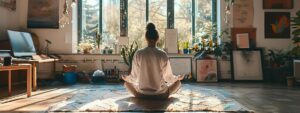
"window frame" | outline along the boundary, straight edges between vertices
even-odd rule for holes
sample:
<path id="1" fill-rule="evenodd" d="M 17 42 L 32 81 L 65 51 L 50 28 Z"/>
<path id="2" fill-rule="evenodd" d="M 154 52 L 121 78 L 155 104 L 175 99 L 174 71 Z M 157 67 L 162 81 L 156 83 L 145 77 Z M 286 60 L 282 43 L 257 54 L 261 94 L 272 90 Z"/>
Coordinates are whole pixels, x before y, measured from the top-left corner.
<path id="1" fill-rule="evenodd" d="M 125 37 L 128 36 L 128 0 L 120 0 L 120 36 L 123 37 L 121 33 L 121 31 L 125 31 Z M 174 29 L 175 27 L 175 11 L 174 7 L 175 3 L 174 0 L 167 0 L 167 11 L 166 9 L 167 15 L 167 29 Z M 78 38 L 77 45 L 82 39 L 82 0 L 78 0 L 78 24 Z M 194 37 L 196 33 L 196 15 L 195 17 L 196 9 L 196 0 L 192 0 L 192 36 Z M 212 23 L 214 24 L 218 24 L 217 20 L 218 16 L 217 7 L 217 0 L 212 0 Z M 102 0 L 99 0 L 99 22 L 98 26 L 99 28 L 99 32 L 103 33 L 102 32 L 103 30 L 102 23 L 102 16 L 103 18 L 102 11 Z M 146 23 L 149 22 L 149 14 L 150 0 L 146 0 Z M 213 36 L 215 38 L 217 34 L 216 32 Z M 123 23 L 126 25 L 125 26 L 121 24 Z"/>

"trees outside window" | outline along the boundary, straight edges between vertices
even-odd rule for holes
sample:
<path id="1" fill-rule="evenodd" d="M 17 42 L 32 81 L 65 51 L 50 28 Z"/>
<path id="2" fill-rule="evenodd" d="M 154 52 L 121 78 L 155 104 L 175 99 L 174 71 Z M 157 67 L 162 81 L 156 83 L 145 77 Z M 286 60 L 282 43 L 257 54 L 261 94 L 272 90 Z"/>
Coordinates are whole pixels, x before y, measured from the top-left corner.
<path id="1" fill-rule="evenodd" d="M 164 48 L 165 40 L 165 29 L 173 27 L 168 26 L 168 21 L 169 19 L 174 20 L 174 23 L 170 20 L 169 24 L 173 26 L 174 25 L 174 28 L 178 29 L 178 42 L 190 42 L 191 45 L 193 41 L 194 42 L 199 42 L 201 39 L 201 35 L 210 32 L 213 27 L 213 15 L 217 13 L 213 9 L 215 5 L 215 0 L 175 0 L 169 3 L 168 4 L 168 0 L 127 0 L 128 4 L 124 7 L 128 9 L 123 11 L 125 12 L 120 12 L 120 4 L 121 0 L 79 0 L 80 4 L 79 6 L 80 18 L 79 26 L 80 34 L 79 41 L 86 39 L 94 39 L 97 31 L 99 31 L 102 35 L 102 40 L 101 49 L 107 47 L 111 48 L 115 47 L 117 43 L 116 39 L 120 36 L 120 22 L 125 21 L 120 19 L 121 15 L 128 15 L 126 20 L 127 24 L 125 28 L 128 33 L 129 43 L 136 41 L 140 47 L 145 47 L 147 44 L 145 40 L 145 34 L 147 22 L 151 22 L 155 24 L 159 33 L 160 37 L 159 43 L 159 47 Z M 167 11 L 171 11 L 172 13 L 167 14 Z M 169 14 L 173 15 L 174 13 L 174 18 Z M 168 9 L 169 5 L 172 6 Z M 123 26 L 122 29 L 123 32 Z"/>
<path id="2" fill-rule="evenodd" d="M 175 23 L 175 27 L 178 31 L 178 41 L 183 42 L 191 42 L 193 38 L 192 33 L 192 0 L 175 0 L 174 5 L 174 14 L 175 20 L 174 18 Z"/>
<path id="3" fill-rule="evenodd" d="M 120 37 L 120 0 L 102 0 L 102 40 L 101 49 L 108 48 L 114 49 L 117 45 L 117 38 Z"/>
<path id="4" fill-rule="evenodd" d="M 146 17 L 146 0 L 128 0 L 128 32 L 129 42 L 132 43 L 133 41 L 137 41 L 139 47 L 146 45 L 145 39 L 145 35 Z"/>

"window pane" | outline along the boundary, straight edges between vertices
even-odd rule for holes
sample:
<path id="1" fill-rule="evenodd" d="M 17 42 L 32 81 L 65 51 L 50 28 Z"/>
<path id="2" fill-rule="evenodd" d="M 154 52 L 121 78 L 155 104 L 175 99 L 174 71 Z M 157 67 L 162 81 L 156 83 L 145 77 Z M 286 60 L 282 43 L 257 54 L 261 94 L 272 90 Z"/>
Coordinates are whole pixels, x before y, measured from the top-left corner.
<path id="1" fill-rule="evenodd" d="M 98 28 L 97 26 L 99 22 L 99 0 L 82 0 L 82 16 L 81 14 L 82 22 L 82 27 L 81 29 L 82 37 L 79 37 L 79 41 L 85 39 L 90 39 L 94 40 L 95 35 Z"/>
<path id="2" fill-rule="evenodd" d="M 117 48 L 117 40 L 116 40 L 120 35 L 120 0 L 102 0 L 102 37 L 103 35 L 101 49 L 104 49 L 105 47 L 113 49 L 115 49 L 116 46 Z"/>
<path id="3" fill-rule="evenodd" d="M 187 41 L 192 42 L 192 0 L 175 0 L 174 6 L 175 14 L 174 12 L 175 20 L 174 18 L 175 23 L 175 27 L 178 31 L 178 41 L 180 42 Z"/>
<path id="4" fill-rule="evenodd" d="M 128 0 L 128 31 L 129 43 L 132 43 L 133 41 L 137 41 L 139 45 L 139 47 L 145 46 L 146 42 L 145 41 L 145 36 L 146 18 L 146 0 Z"/>
<path id="5" fill-rule="evenodd" d="M 196 22 L 195 29 L 196 37 L 198 37 L 206 33 L 210 34 L 211 36 L 212 26 L 212 0 L 196 0 L 196 9 L 195 14 L 196 12 L 196 17 L 195 24 Z M 200 40 L 195 40 L 196 42 Z"/>
<path id="6" fill-rule="evenodd" d="M 150 22 L 154 23 L 156 26 L 156 28 L 158 31 L 160 38 L 158 45 L 159 46 L 157 47 L 164 48 L 165 43 L 165 30 L 167 27 L 167 0 L 149 0 L 149 18 Z"/>

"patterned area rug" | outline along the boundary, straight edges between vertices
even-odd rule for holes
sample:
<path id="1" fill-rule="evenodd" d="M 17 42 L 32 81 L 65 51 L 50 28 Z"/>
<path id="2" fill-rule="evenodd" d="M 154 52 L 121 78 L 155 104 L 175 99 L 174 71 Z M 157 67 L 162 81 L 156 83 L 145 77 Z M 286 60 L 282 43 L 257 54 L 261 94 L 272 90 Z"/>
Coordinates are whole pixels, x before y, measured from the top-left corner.
<path id="1" fill-rule="evenodd" d="M 169 99 L 165 100 L 151 100 L 139 99 L 134 97 L 130 94 L 120 85 L 107 85 L 103 86 L 99 85 L 92 85 L 86 88 L 78 90 L 73 96 L 62 102 L 56 104 L 50 107 L 48 111 L 51 112 L 107 112 L 130 111 L 145 112 L 149 111 L 166 112 L 172 112 L 199 111 L 203 111 L 226 112 L 252 112 L 252 111 L 232 99 L 228 98 L 213 90 L 204 88 L 198 86 L 188 85 L 185 84 L 176 94 L 171 95 Z"/>

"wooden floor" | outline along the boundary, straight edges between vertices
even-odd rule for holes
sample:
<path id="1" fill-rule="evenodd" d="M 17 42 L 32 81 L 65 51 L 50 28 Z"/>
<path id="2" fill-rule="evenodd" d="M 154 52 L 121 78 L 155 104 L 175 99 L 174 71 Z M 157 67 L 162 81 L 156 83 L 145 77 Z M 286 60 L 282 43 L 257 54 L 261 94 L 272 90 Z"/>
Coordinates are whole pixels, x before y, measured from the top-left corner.
<path id="1" fill-rule="evenodd" d="M 25 90 L 23 90 L 19 87 L 15 87 L 13 94 L 15 94 L 13 96 L 9 97 L 5 96 L 7 95 L 6 91 L 2 91 L 5 89 L 1 88 L 1 93 L 0 98 L 1 96 L 0 103 L 0 112 L 43 112 L 47 111 L 48 107 L 54 103 L 64 100 L 69 97 L 71 96 L 71 92 L 78 90 L 79 85 L 75 88 L 71 86 L 68 87 L 64 86 L 66 87 L 52 88 L 45 88 L 41 90 L 41 88 L 37 91 L 32 93 L 32 96 L 28 98 L 25 93 Z"/>
<path id="2" fill-rule="evenodd" d="M 300 109 L 300 87 L 287 87 L 283 85 L 278 85 L 255 83 L 249 83 L 245 84 L 241 83 L 216 83 L 204 84 L 192 83 L 191 85 L 197 85 L 211 89 L 216 91 L 222 94 L 227 97 L 234 99 L 246 107 L 259 113 L 271 112 L 284 113 L 299 113 Z M 9 97 L 7 95 L 7 87 L 0 87 L 0 112 L 44 112 L 48 110 L 49 106 L 64 100 L 71 97 L 73 93 L 90 85 L 79 84 L 73 86 L 39 87 L 38 91 L 32 93 L 31 97 L 27 98 L 26 93 L 26 84 L 21 87 L 13 87 L 13 96 Z"/>

